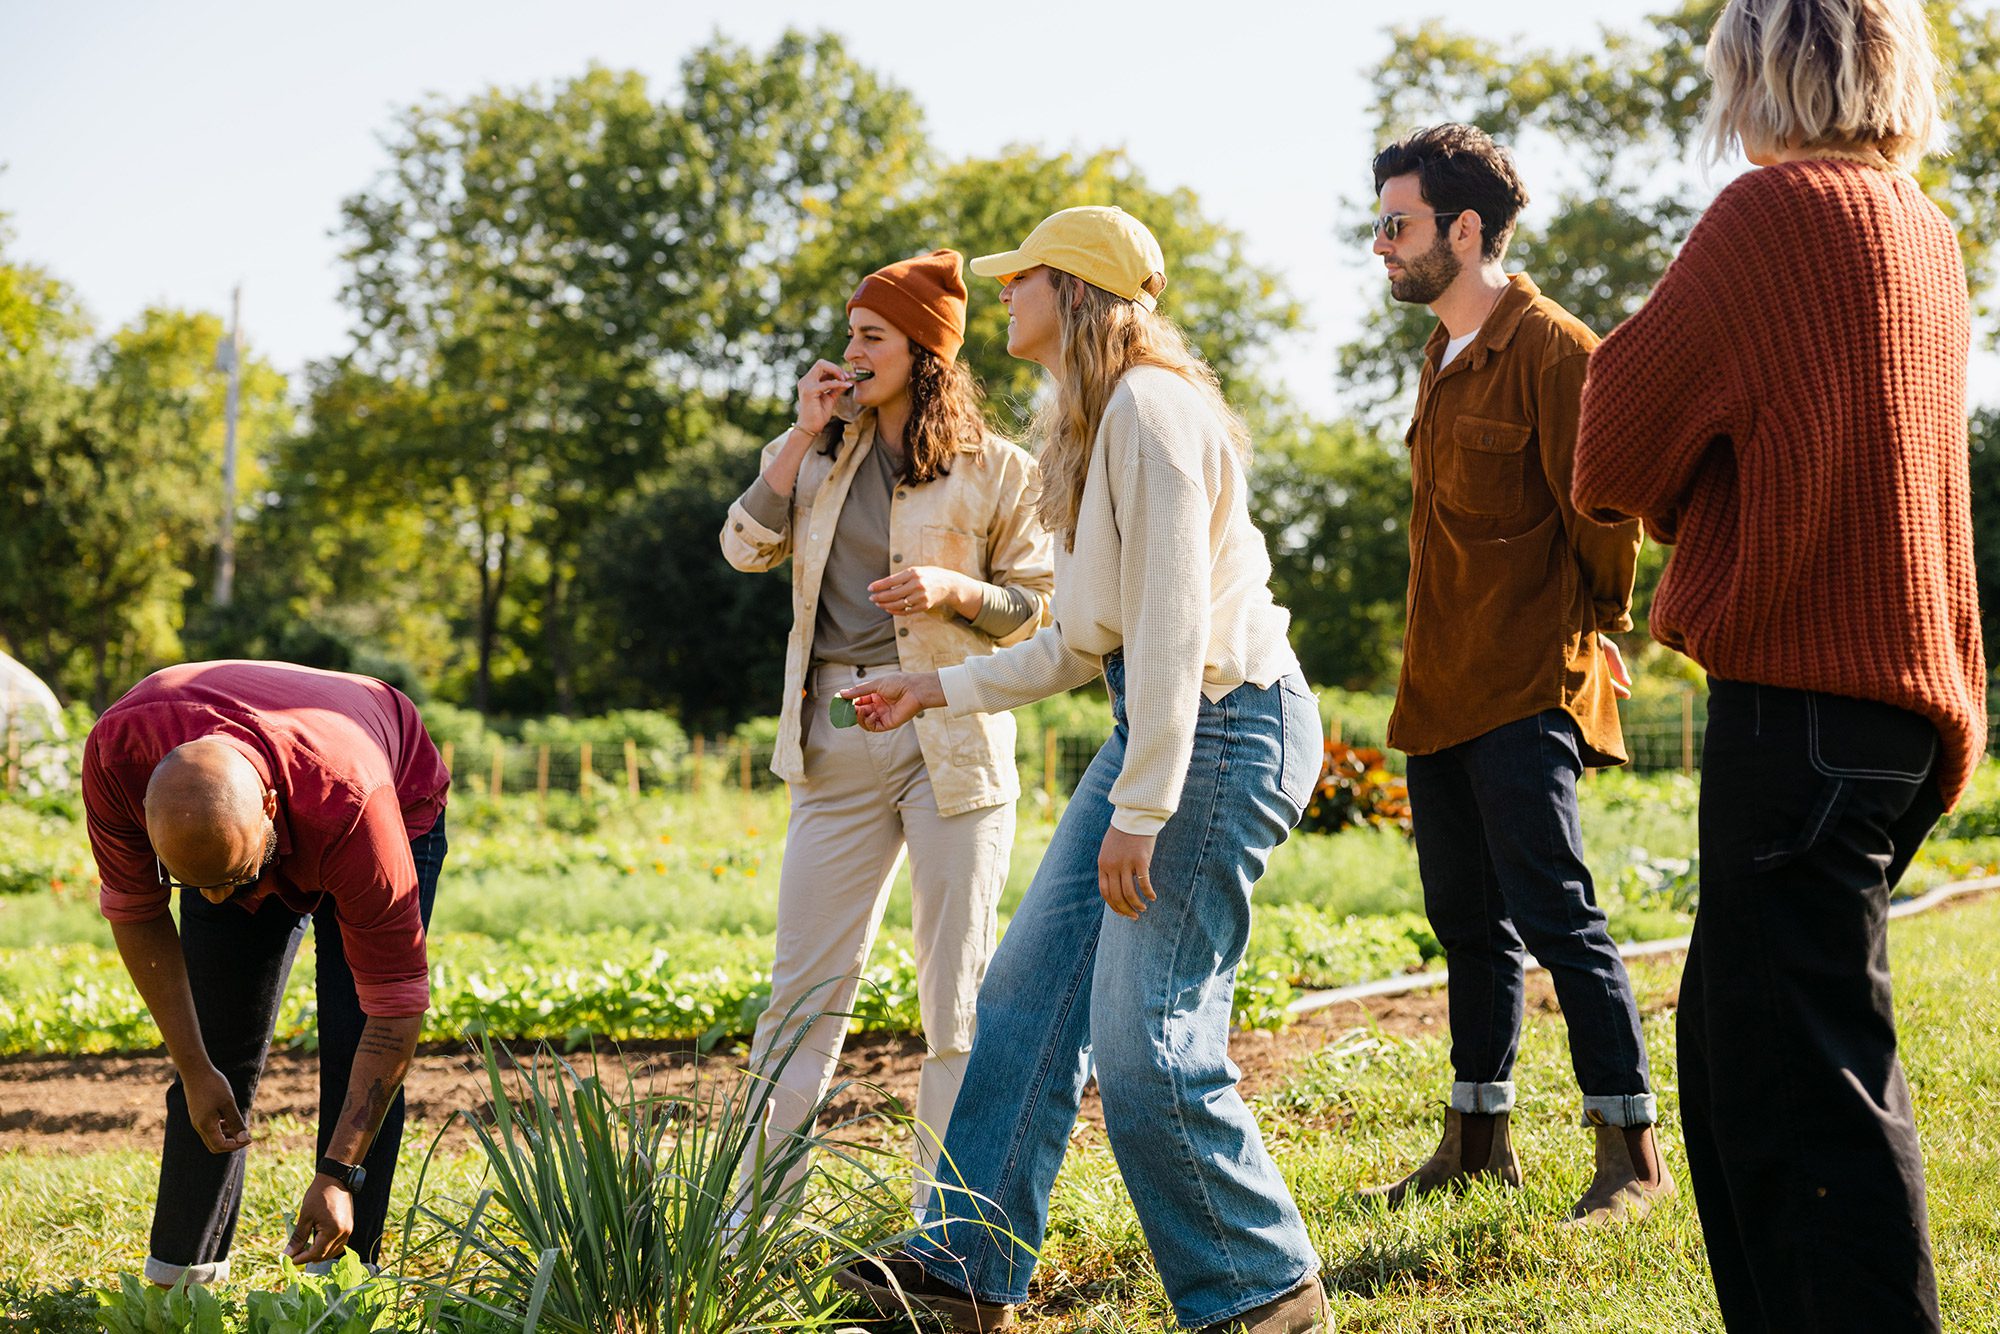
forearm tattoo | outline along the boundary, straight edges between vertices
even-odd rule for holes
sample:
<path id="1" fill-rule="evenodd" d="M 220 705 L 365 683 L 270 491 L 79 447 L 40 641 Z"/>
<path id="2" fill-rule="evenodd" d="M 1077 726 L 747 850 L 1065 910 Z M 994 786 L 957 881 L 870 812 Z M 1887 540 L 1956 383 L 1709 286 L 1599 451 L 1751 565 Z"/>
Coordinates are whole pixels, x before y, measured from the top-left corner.
<path id="1" fill-rule="evenodd" d="M 350 1128 L 371 1136 L 386 1113 L 394 1093 L 394 1086 L 378 1078 L 372 1081 L 364 1098 L 357 1101 L 350 1095 L 352 1110 L 349 1121 Z"/>

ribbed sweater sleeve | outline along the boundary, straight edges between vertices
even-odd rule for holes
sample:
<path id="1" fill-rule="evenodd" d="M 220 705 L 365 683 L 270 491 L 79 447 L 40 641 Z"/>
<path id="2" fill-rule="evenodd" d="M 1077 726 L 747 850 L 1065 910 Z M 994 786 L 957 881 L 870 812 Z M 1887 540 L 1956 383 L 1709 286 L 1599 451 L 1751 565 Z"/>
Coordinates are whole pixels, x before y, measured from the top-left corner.
<path id="1" fill-rule="evenodd" d="M 1607 521 L 1581 511 L 1572 503 L 1572 479 L 1582 385 L 1588 365 L 1588 353 L 1580 348 L 1552 358 L 1542 369 L 1536 401 L 1540 415 L 1537 424 L 1543 470 L 1553 490 L 1572 552 L 1592 602 L 1593 627 L 1599 631 L 1620 633 L 1632 630 L 1631 604 L 1641 539 L 1639 524 L 1629 519 Z"/>
<path id="2" fill-rule="evenodd" d="M 1750 422 L 1735 368 L 1738 352 L 1728 323 L 1717 314 L 1714 229 L 1742 226 L 1726 191 L 1697 228 L 1641 309 L 1603 341 L 1590 358 L 1575 449 L 1572 499 L 1582 515 L 1610 521 L 1623 517 L 1641 518 L 1656 541 L 1674 543 L 1688 487 L 1710 444 L 1719 436 L 1748 437 Z"/>
<path id="3" fill-rule="evenodd" d="M 1059 622 L 1043 628 L 1031 638 L 986 656 L 973 658 L 939 671 L 940 682 L 947 698 L 947 711 L 953 715 L 1002 712 L 1080 687 L 1102 674 L 1101 660 L 1066 646 Z"/>
<path id="4" fill-rule="evenodd" d="M 1209 534 L 1212 505 L 1201 478 L 1184 472 L 1183 458 L 1199 465 L 1201 445 L 1170 438 L 1194 425 L 1186 415 L 1142 411 L 1150 403 L 1135 402 L 1107 412 L 1106 423 L 1120 536 L 1120 580 L 1127 612 L 1124 651 L 1128 737 L 1123 767 L 1110 793 L 1113 826 L 1129 834 L 1155 835 L 1177 809 L 1193 749 L 1212 611 Z"/>

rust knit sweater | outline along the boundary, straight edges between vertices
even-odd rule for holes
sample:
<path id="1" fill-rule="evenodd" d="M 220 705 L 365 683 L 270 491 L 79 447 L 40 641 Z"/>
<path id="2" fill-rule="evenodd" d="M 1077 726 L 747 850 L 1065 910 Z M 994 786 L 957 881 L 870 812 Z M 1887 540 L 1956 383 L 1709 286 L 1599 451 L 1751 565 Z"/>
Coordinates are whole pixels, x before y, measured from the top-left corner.
<path id="1" fill-rule="evenodd" d="M 1716 198 L 1643 308 L 1602 343 L 1589 363 L 1572 490 L 1579 511 L 1639 517 L 1658 540 L 1676 545 L 1650 614 L 1653 636 L 1723 678 L 1878 700 L 1931 717 L 1941 733 L 1940 789 L 1955 804 L 1985 746 L 1985 674 L 1971 540 L 1966 385 L 1970 329 L 1966 281 L 1952 227 L 1911 178 L 1852 163 L 1816 160 L 1755 170 L 1733 182 Z"/>

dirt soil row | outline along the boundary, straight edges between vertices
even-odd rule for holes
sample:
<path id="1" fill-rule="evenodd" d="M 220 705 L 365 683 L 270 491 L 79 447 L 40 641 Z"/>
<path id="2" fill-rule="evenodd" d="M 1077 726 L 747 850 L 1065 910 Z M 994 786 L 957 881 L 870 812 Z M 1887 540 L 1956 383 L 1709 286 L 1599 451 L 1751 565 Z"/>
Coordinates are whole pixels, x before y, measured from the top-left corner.
<path id="1" fill-rule="evenodd" d="M 164 1091 L 173 1073 L 164 1051 L 137 1055 L 40 1057 L 0 1061 L 0 1151 L 73 1154 L 158 1145 L 164 1120 Z M 1291 1065 L 1346 1031 L 1375 1024 L 1386 1034 L 1404 1036 L 1443 1030 L 1447 1023 L 1444 995 L 1434 990 L 1341 1005 L 1307 1014 L 1282 1033 L 1237 1033 L 1231 1055 L 1242 1071 L 1242 1089 L 1250 1097 L 1281 1085 Z M 913 1106 L 923 1048 L 917 1038 L 871 1033 L 849 1038 L 843 1060 L 843 1076 L 853 1081 L 835 1104 L 834 1117 L 844 1119 L 881 1109 L 885 1093 Z M 735 1078 L 742 1069 L 742 1050 L 696 1058 L 689 1042 L 631 1042 L 597 1054 L 600 1072 L 619 1089 L 627 1075 L 663 1093 L 687 1093 L 709 1080 Z M 422 1051 L 405 1086 L 412 1120 L 436 1128 L 458 1111 L 478 1109 L 487 1101 L 486 1077 L 477 1053 L 463 1045 L 436 1045 Z M 318 1113 L 317 1057 L 301 1052 L 274 1051 L 258 1088 L 253 1123 L 286 1116 L 312 1126 Z M 1529 1012 L 1556 1012 L 1555 996 L 1545 974 L 1529 978 Z M 1101 1126 L 1101 1109 L 1094 1087 L 1086 1094 L 1082 1116 Z M 589 1052 L 570 1056 L 571 1061 L 589 1062 Z"/>

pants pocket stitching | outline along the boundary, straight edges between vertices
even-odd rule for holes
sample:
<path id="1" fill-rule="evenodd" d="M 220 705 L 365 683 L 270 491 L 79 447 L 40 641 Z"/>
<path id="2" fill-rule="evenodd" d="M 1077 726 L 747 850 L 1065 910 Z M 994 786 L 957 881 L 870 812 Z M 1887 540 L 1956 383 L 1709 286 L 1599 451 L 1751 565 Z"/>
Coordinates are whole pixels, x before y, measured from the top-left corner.
<path id="1" fill-rule="evenodd" d="M 1816 807 L 1809 828 L 1799 837 L 1789 844 L 1761 853 L 1752 854 L 1752 863 L 1759 867 L 1771 866 L 1800 855 L 1816 846 L 1847 788 L 1849 780 L 1833 775 L 1826 775 L 1834 781 Z"/>
<path id="2" fill-rule="evenodd" d="M 1914 782 L 1924 780 L 1929 770 L 1913 772 L 1890 769 L 1869 769 L 1831 765 L 1821 758 L 1817 701 L 1809 692 L 1806 696 L 1807 711 L 1809 759 L 1815 769 L 1824 776 L 1835 779 L 1856 778 L 1888 779 Z"/>

